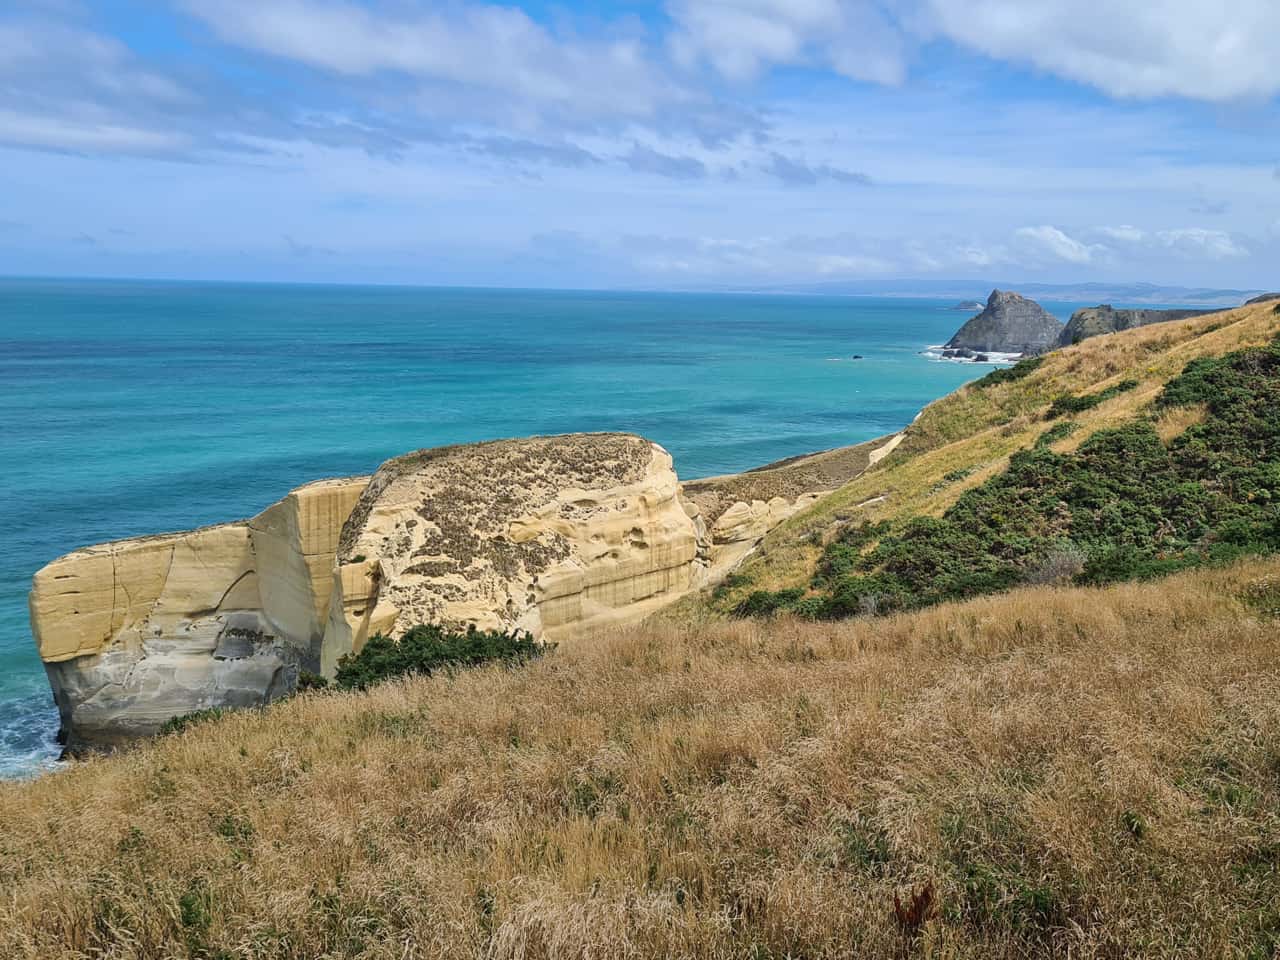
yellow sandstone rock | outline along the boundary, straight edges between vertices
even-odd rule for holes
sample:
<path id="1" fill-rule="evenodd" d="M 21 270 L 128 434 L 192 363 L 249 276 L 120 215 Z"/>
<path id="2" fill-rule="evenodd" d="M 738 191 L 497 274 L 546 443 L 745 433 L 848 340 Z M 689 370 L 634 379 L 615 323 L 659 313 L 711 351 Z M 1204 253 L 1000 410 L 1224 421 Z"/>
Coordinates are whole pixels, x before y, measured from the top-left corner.
<path id="1" fill-rule="evenodd" d="M 263 703 L 294 688 L 298 672 L 317 660 L 327 616 L 335 551 L 342 526 L 369 478 L 321 481 L 299 488 L 252 520 L 173 534 L 118 541 L 77 551 L 55 561 L 36 573 L 29 601 L 33 634 L 46 667 L 70 746 L 115 742 L 150 732 L 172 716 L 203 708 Z"/>
<path id="2" fill-rule="evenodd" d="M 639 437 L 619 434 L 586 434 L 496 442 L 418 452 L 388 462 L 374 476 L 344 533 L 324 653 L 333 662 L 377 632 L 401 631 L 417 623 L 474 624 L 483 628 L 527 630 L 543 639 L 562 643 L 606 624 L 636 620 L 704 582 L 707 559 L 698 522 L 685 508 L 670 456 L 662 448 Z"/>
<path id="3" fill-rule="evenodd" d="M 36 574 L 30 597 L 32 628 L 72 748 L 108 744 L 151 733 L 172 716 L 207 708 L 260 704 L 292 691 L 303 669 L 332 675 L 340 659 L 377 633 L 395 635 L 419 623 L 526 630 L 543 640 L 569 643 L 605 625 L 636 621 L 725 572 L 771 528 L 812 498 L 735 504 L 708 531 L 697 506 L 684 498 L 668 452 L 650 441 L 628 434 L 576 434 L 421 450 L 386 462 L 373 477 L 321 481 L 298 488 L 251 520 L 85 548 L 54 561 Z"/>

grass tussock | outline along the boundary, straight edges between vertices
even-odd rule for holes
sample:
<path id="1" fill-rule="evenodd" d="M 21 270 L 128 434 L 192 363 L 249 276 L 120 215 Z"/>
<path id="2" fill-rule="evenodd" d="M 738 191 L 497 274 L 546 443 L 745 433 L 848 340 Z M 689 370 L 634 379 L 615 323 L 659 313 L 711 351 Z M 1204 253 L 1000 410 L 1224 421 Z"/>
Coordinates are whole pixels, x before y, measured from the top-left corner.
<path id="1" fill-rule="evenodd" d="M 791 620 L 640 627 L 602 637 L 515 668 L 491 667 L 393 682 L 363 692 L 307 694 L 269 709 L 212 719 L 138 749 L 0 791 L 0 955 L 7 958 L 628 957 L 1272 957 L 1280 938 L 1280 562 L 1257 560 L 1151 583 L 1095 589 L 1034 588 L 900 616 L 819 625 Z"/>

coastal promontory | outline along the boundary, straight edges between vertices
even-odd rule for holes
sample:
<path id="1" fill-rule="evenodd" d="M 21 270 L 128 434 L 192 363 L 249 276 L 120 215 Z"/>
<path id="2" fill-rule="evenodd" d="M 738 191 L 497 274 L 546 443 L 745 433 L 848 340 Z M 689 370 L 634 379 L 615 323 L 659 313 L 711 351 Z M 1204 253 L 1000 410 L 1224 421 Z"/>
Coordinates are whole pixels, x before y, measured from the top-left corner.
<path id="1" fill-rule="evenodd" d="M 946 344 L 944 349 L 964 356 L 965 352 L 977 354 L 997 353 L 1026 355 L 1039 353 L 1054 346 L 1063 328 L 1063 324 L 1036 302 L 1011 291 L 997 290 L 992 291 L 983 310 L 964 324 Z"/>
<path id="2" fill-rule="evenodd" d="M 1059 336 L 1056 347 L 1065 347 L 1095 336 L 1109 334 L 1157 323 L 1176 321 L 1203 315 L 1214 311 L 1209 310 L 1183 309 L 1164 310 L 1156 309 L 1116 309 L 1109 305 L 1105 305 L 1077 310 Z"/>

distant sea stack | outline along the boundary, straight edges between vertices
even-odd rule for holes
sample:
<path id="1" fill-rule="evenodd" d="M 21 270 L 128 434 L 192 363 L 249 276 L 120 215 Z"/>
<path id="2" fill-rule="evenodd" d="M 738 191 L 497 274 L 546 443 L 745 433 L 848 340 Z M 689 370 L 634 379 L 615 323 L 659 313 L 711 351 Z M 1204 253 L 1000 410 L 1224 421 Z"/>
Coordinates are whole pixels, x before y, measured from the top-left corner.
<path id="1" fill-rule="evenodd" d="M 1109 305 L 1100 305 L 1096 307 L 1082 309 L 1075 312 L 1059 337 L 1056 346 L 1065 347 L 1092 337 L 1131 329 L 1152 324 L 1181 320 L 1216 312 L 1211 310 L 1182 309 L 1176 310 L 1138 309 L 1115 309 Z"/>
<path id="2" fill-rule="evenodd" d="M 1035 302 L 1014 292 L 993 290 L 984 309 L 964 324 L 945 346 L 945 350 L 962 357 L 978 353 L 1025 354 L 1038 354 L 1056 345 L 1064 325 Z"/>

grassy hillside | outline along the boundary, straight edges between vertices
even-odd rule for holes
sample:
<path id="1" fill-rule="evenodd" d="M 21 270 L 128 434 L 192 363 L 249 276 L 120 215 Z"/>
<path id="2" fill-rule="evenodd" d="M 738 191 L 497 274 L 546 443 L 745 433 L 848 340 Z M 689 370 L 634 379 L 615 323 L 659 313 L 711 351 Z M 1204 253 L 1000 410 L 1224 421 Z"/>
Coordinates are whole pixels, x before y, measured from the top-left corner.
<path id="1" fill-rule="evenodd" d="M 152 743 L 23 784 L 0 784 L 0 958 L 311 958 L 896 957 L 1276 957 L 1280 936 L 1280 557 L 1240 556 L 1270 537 L 1280 382 L 1279 316 L 1269 304 L 1088 341 L 967 388 L 929 407 L 891 456 L 773 534 L 732 585 L 675 617 L 555 649 L 539 658 L 375 685 L 364 691 L 309 692 L 267 709 L 194 720 Z M 732 621 L 717 615 L 758 591 L 789 587 L 820 601 L 850 579 L 893 575 L 916 609 L 816 623 L 791 615 Z M 1144 575 L 1207 559 L 1217 563 L 1148 581 L 1065 586 L 1068 577 L 1112 581 L 1090 549 L 1149 547 Z M 1023 573 L 1046 544 L 1083 550 L 1031 587 Z"/>
<path id="2" fill-rule="evenodd" d="M 202 724 L 125 755 L 91 761 L 33 783 L 0 787 L 0 954 L 6 958 L 115 957 L 762 957 L 1273 956 L 1280 930 L 1280 562 L 1257 560 L 1153 583 L 1096 589 L 1030 589 L 907 615 L 822 625 L 790 621 L 720 623 L 689 631 L 660 626 L 624 631 L 511 671 L 495 668 L 383 685 L 361 694 L 308 694 L 269 709 Z"/>
<path id="3" fill-rule="evenodd" d="M 808 584 L 819 565 L 826 545 L 848 524 L 874 523 L 913 516 L 939 517 L 964 494 L 1005 471 L 1014 453 L 1034 449 L 1038 441 L 1056 453 L 1071 453 L 1099 430 L 1122 426 L 1150 413 L 1164 386 L 1194 360 L 1267 344 L 1280 332 L 1280 318 L 1272 304 L 1262 304 L 1184 321 L 1157 325 L 1098 338 L 1047 355 L 1023 367 L 1025 377 L 1003 371 L 986 383 L 974 383 L 926 407 L 895 452 L 863 475 L 774 531 L 717 599 L 716 609 L 731 610 L 756 590 L 778 590 Z M 1195 423 L 1197 409 L 1164 410 L 1154 427 L 1167 440 Z M 1057 400 L 1105 395 L 1095 406 L 1045 419 Z M 1046 438 L 1047 430 L 1069 421 L 1075 428 Z"/>

